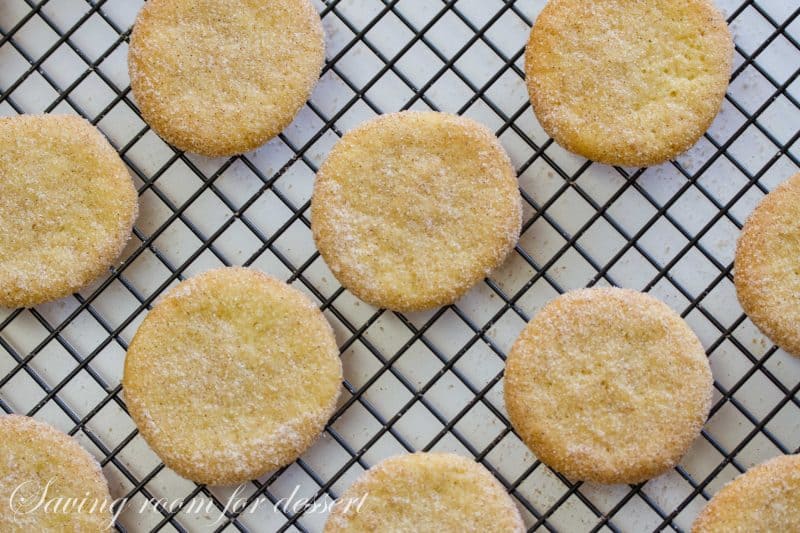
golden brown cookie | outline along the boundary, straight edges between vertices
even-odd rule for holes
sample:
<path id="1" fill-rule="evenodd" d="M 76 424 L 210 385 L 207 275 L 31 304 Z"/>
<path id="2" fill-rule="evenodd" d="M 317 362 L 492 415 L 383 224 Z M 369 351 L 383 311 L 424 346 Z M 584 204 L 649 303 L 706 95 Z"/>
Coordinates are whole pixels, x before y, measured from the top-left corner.
<path id="1" fill-rule="evenodd" d="M 315 304 L 298 290 L 253 269 L 231 267 L 209 271 L 185 281 L 170 290 L 148 314 L 131 343 L 126 356 L 123 383 L 126 404 L 143 437 L 167 466 L 190 480 L 210 484 L 233 484 L 256 478 L 273 469 L 291 463 L 315 441 L 334 411 L 342 379 L 342 367 L 332 329 Z"/>
<path id="2" fill-rule="evenodd" d="M 501 484 L 482 466 L 470 459 L 449 453 L 415 453 L 386 459 L 366 472 L 336 501 L 324 529 L 325 533 L 365 532 L 390 531 L 397 533 L 434 533 L 453 532 L 476 533 L 518 533 L 524 531 L 524 526 L 517 508 Z"/>
<path id="3" fill-rule="evenodd" d="M 24 416 L 0 415 L 0 531 L 7 533 L 28 533 L 36 531 L 71 532 L 98 532 L 108 530 L 113 524 L 111 506 L 113 502 L 105 479 L 97 461 L 71 437 L 49 425 Z"/>
<path id="4" fill-rule="evenodd" d="M 138 207 L 138 197 L 129 173 L 115 150 L 98 130 L 82 118 L 63 115 L 22 115 L 0 119 L 0 307 L 29 307 L 74 293 L 104 274 L 118 257 L 130 236 Z"/>
<path id="5" fill-rule="evenodd" d="M 733 41 L 724 18 L 710 0 L 550 0 L 535 22 L 526 51 L 526 77 L 535 115 L 547 133 L 568 150 L 598 162 L 616 165 L 648 166 L 669 160 L 694 145 L 709 127 L 720 109 L 731 73 L 733 52 Z"/>
<path id="6" fill-rule="evenodd" d="M 319 170 L 312 199 L 312 227 L 314 238 L 324 260 L 341 284 L 367 303 L 397 311 L 419 311 L 452 303 L 504 261 L 518 240 L 521 224 L 521 201 L 514 168 L 497 138 L 485 127 L 470 119 L 437 112 L 404 112 L 381 116 L 365 123 L 343 136 Z"/>
<path id="7" fill-rule="evenodd" d="M 513 426 L 522 439 L 540 460 L 570 478 L 603 483 L 637 483 L 657 476 L 676 465 L 698 435 L 708 415 L 713 389 L 711 370 L 700 341 L 684 321 L 665 304 L 649 295 L 626 289 L 596 288 L 570 292 L 548 303 L 523 330 L 508 356 L 505 374 L 505 404 Z"/>
<path id="8" fill-rule="evenodd" d="M 759 329 L 774 342 L 789 353 L 800 356 L 800 273 L 800 174 L 796 174 L 764 197 L 745 223 L 738 242 L 735 260 L 735 284 L 738 298 L 746 314 Z"/>
<path id="9" fill-rule="evenodd" d="M 318 79 L 324 60 L 324 35 L 319 15 L 308 0 L 149 0 L 140 11 L 131 35 L 128 61 L 132 92 L 146 122 L 164 139 L 180 149 L 209 156 L 233 155 L 255 149 L 281 132 L 294 118 L 309 97 Z"/>
<path id="10" fill-rule="evenodd" d="M 777 457 L 751 469 L 723 487 L 712 499 L 698 517 L 692 527 L 693 533 L 741 533 L 764 532 L 800 532 L 800 456 L 790 455 Z"/>

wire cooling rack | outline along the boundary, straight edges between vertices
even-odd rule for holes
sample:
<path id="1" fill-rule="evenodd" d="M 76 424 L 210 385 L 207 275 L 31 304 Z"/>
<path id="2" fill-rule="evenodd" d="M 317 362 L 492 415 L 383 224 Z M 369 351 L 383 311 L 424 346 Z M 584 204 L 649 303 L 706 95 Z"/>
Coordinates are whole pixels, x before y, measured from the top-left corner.
<path id="1" fill-rule="evenodd" d="M 698 145 L 672 163 L 648 169 L 623 169 L 594 164 L 566 152 L 545 135 L 532 114 L 523 80 L 523 46 L 543 0 L 317 0 L 327 36 L 327 62 L 318 88 L 295 122 L 278 138 L 255 152 L 230 159 L 208 159 L 178 152 L 161 141 L 143 122 L 130 93 L 125 60 L 130 29 L 141 0 L 0 0 L 0 114 L 77 112 L 96 124 L 110 139 L 131 170 L 140 192 L 141 214 L 120 265 L 109 276 L 72 297 L 33 309 L 0 311 L 0 408 L 46 420 L 75 436 L 100 460 L 114 497 L 130 499 L 116 523 L 120 531 L 320 531 L 327 515 L 301 498 L 325 502 L 339 495 L 362 471 L 388 455 L 417 450 L 449 450 L 477 458 L 509 489 L 531 530 L 586 531 L 688 530 L 696 514 L 721 485 L 758 462 L 800 447 L 800 361 L 773 347 L 742 314 L 732 284 L 732 263 L 737 232 L 760 197 L 800 168 L 800 21 L 797 0 L 717 0 L 730 22 L 737 44 L 732 82 L 720 116 Z M 317 300 L 336 330 L 347 378 L 341 403 L 322 439 L 296 463 L 236 489 L 196 486 L 166 469 L 138 435 L 126 413 L 120 380 L 127 343 L 156 298 L 175 282 L 214 266 L 247 264 L 285 279 Z M 504 267 L 454 305 L 427 313 L 403 315 L 378 310 L 358 301 L 339 286 L 315 250 L 309 227 L 309 199 L 315 170 L 340 134 L 373 115 L 408 108 L 429 108 L 468 115 L 494 128 L 515 162 L 525 203 L 523 234 L 516 252 Z M 598 284 L 626 286 L 656 294 L 684 316 L 706 346 L 716 380 L 712 414 L 703 434 L 675 470 L 639 486 L 606 486 L 571 482 L 534 459 L 510 428 L 501 394 L 504 355 L 527 320 L 547 301 L 565 290 Z"/>

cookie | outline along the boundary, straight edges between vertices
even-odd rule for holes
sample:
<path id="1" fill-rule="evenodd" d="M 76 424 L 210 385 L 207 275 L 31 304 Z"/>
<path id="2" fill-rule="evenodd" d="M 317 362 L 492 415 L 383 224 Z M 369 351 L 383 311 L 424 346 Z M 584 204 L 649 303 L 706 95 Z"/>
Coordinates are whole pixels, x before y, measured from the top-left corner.
<path id="1" fill-rule="evenodd" d="M 498 140 L 487 128 L 470 119 L 437 112 L 402 112 L 381 116 L 367 122 L 346 134 L 334 147 L 318 173 L 311 202 L 313 235 L 322 257 L 340 283 L 359 298 L 373 305 L 397 311 L 420 311 L 452 303 L 501 264 L 516 244 L 521 229 L 521 201 L 514 168 Z"/>
<path id="2" fill-rule="evenodd" d="M 122 251 L 131 234 L 138 207 L 138 197 L 129 173 L 115 150 L 98 130 L 82 118 L 63 115 L 22 115 L 0 119 L 0 307 L 29 307 L 70 295 L 104 275 Z"/>
<path id="3" fill-rule="evenodd" d="M 759 531 L 790 532 L 800 531 L 800 455 L 790 455 L 774 458 L 760 465 L 754 467 L 722 488 L 705 507 L 694 523 L 692 529 L 692 533 L 746 533 Z"/>
<path id="4" fill-rule="evenodd" d="M 528 88 L 535 114 L 547 134 L 566 149 L 593 160 L 611 165 L 646 166 L 664 162 L 687 150 L 699 140 L 720 110 L 732 69 L 733 41 L 724 18 L 710 0 L 647 0 L 632 2 L 628 0 L 550 0 L 534 23 L 526 52 L 525 68 Z"/>
<path id="5" fill-rule="evenodd" d="M 222 156 L 238 154 L 257 148 L 281 132 L 293 119 L 308 99 L 319 77 L 324 61 L 324 37 L 320 17 L 309 0 L 149 0 L 140 11 L 131 34 L 128 61 L 132 92 L 145 121 L 165 140 L 180 149 L 208 156 Z"/>
<path id="6" fill-rule="evenodd" d="M 800 174 L 796 174 L 765 197 L 751 214 L 743 228 L 736 248 L 734 280 L 738 299 L 749 318 L 766 336 L 789 353 L 800 357 L 800 303 L 797 299 L 800 289 Z"/>
<path id="7" fill-rule="evenodd" d="M 651 296 L 628 289 L 594 288 L 573 291 L 551 301 L 528 324 L 515 342 L 507 359 L 504 390 L 506 406 L 512 425 L 524 442 L 543 463 L 573 479 L 604 483 L 638 483 L 659 475 L 676 465 L 698 435 L 709 413 L 713 387 L 711 370 L 699 340 L 684 321 L 665 304 Z"/>
<path id="8" fill-rule="evenodd" d="M 314 303 L 299 291 L 256 270 L 232 267 L 209 271 L 185 281 L 170 290 L 148 314 L 130 344 L 125 361 L 123 385 L 127 407 L 142 436 L 165 464 L 182 476 L 196 482 L 217 485 L 235 484 L 259 477 L 269 471 L 291 463 L 311 445 L 321 432 L 334 410 L 342 380 L 342 367 L 333 330 Z"/>
<path id="9" fill-rule="evenodd" d="M 449 453 L 415 453 L 386 459 L 363 474 L 335 503 L 324 528 L 324 533 L 364 532 L 368 531 L 419 532 L 511 533 L 525 530 L 518 510 L 502 485 L 482 466 L 470 459 Z"/>
<path id="10" fill-rule="evenodd" d="M 108 485 L 96 460 L 71 437 L 49 425 L 24 416 L 3 414 L 0 418 L 0 531 L 11 533 L 41 531 L 99 532 L 108 530 L 113 524 L 111 506 L 113 502 L 109 493 Z"/>

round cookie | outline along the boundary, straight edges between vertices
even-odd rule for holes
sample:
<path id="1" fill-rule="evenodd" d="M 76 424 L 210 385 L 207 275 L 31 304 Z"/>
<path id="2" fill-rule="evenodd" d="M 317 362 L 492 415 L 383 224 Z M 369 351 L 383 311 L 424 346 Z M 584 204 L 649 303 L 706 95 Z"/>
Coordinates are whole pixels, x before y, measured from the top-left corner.
<path id="1" fill-rule="evenodd" d="M 791 455 L 774 458 L 760 465 L 754 467 L 725 486 L 716 494 L 699 515 L 692 527 L 692 533 L 747 533 L 757 531 L 768 531 L 781 532 L 800 531 L 800 456 Z"/>
<path id="2" fill-rule="evenodd" d="M 323 532 L 330 533 L 384 531 L 389 524 L 393 532 L 440 532 L 461 531 L 471 533 L 519 533 L 525 530 L 520 514 L 504 487 L 482 466 L 470 459 L 449 453 L 415 453 L 386 459 L 366 472 L 336 500 Z"/>
<path id="3" fill-rule="evenodd" d="M 280 133 L 293 119 L 308 99 L 319 77 L 325 58 L 324 36 L 320 17 L 309 0 L 149 0 L 140 11 L 131 34 L 128 60 L 132 91 L 144 119 L 159 136 L 180 149 L 208 156 L 234 155 L 255 149 Z"/>
<path id="4" fill-rule="evenodd" d="M 96 460 L 71 437 L 49 425 L 24 416 L 4 415 L 0 417 L 0 531 L 9 532 L 56 531 L 105 532 L 113 525 L 111 506 L 115 502 L 111 499 L 107 483 Z"/>
<path id="5" fill-rule="evenodd" d="M 763 198 L 746 222 L 739 238 L 736 251 L 734 280 L 738 298 L 745 312 L 751 320 L 766 336 L 789 353 L 800 356 L 800 302 L 796 299 L 800 291 L 800 174 L 796 174 Z"/>
<path id="6" fill-rule="evenodd" d="M 523 330 L 508 356 L 505 373 L 505 403 L 512 425 L 525 443 L 541 461 L 570 478 L 602 483 L 637 483 L 659 475 L 676 465 L 698 435 L 708 415 L 713 387 L 711 370 L 699 340 L 684 321 L 664 303 L 649 295 L 626 289 L 594 288 L 570 292 L 548 303 Z"/>
<path id="7" fill-rule="evenodd" d="M 82 118 L 63 115 L 22 115 L 0 119 L 0 307 L 29 307 L 69 295 L 91 283 L 106 272 L 122 251 L 131 234 L 138 207 L 138 197 L 129 173 L 115 150 L 98 130 Z"/>
<path id="8" fill-rule="evenodd" d="M 199 483 L 218 485 L 241 483 L 292 462 L 316 440 L 334 411 L 342 380 L 342 367 L 333 330 L 314 303 L 299 291 L 256 270 L 232 267 L 209 271 L 185 281 L 170 290 L 148 314 L 130 344 L 125 361 L 123 383 L 127 407 L 140 432 L 163 462 L 182 476 Z"/>
<path id="9" fill-rule="evenodd" d="M 517 242 L 521 226 L 521 200 L 514 168 L 498 140 L 487 128 L 470 119 L 438 112 L 402 112 L 378 117 L 347 133 L 333 148 L 318 173 L 312 198 L 312 232 L 322 257 L 341 284 L 367 303 L 397 311 L 420 311 L 452 303 L 504 261 Z"/>
<path id="10" fill-rule="evenodd" d="M 724 18 L 710 0 L 648 0 L 633 2 L 626 0 L 550 0 L 535 22 L 526 51 L 526 79 L 535 114 L 547 134 L 570 151 L 602 163 L 631 166 L 649 166 L 669 160 L 693 146 L 708 128 L 720 110 L 732 69 L 733 41 Z"/>

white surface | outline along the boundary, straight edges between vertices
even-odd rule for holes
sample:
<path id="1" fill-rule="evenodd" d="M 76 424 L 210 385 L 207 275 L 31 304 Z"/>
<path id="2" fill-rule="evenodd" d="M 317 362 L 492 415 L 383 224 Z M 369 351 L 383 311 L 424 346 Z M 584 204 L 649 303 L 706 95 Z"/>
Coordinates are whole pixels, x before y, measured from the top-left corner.
<path id="1" fill-rule="evenodd" d="M 101 406 L 85 425 L 104 449 L 96 447 L 81 428 L 76 436 L 102 461 L 115 498 L 129 494 L 133 484 L 105 454 L 125 443 L 113 456 L 139 480 L 150 477 L 159 461 L 138 435 L 127 441 L 135 427 L 120 407 L 119 381 L 126 347 L 156 293 L 174 269 L 183 277 L 223 264 L 249 264 L 288 280 L 292 269 L 304 268 L 294 286 L 330 298 L 340 288 L 320 258 L 315 259 L 307 208 L 314 172 L 339 134 L 379 112 L 428 107 L 470 115 L 495 129 L 520 171 L 520 186 L 535 205 L 526 205 L 526 221 L 535 218 L 518 245 L 534 264 L 517 252 L 492 278 L 496 288 L 482 283 L 459 302 L 456 309 L 400 317 L 378 312 L 343 291 L 325 309 L 338 334 L 348 383 L 354 391 L 379 376 L 332 426 L 349 451 L 329 433 L 267 489 L 272 501 L 288 496 L 299 486 L 297 497 L 313 495 L 365 444 L 375 439 L 361 459 L 334 482 L 326 497 L 337 497 L 367 466 L 409 447 L 478 454 L 539 513 L 550 513 L 546 526 L 563 531 L 590 530 L 599 520 L 581 500 L 589 501 L 605 514 L 630 493 L 630 487 L 581 484 L 571 489 L 543 466 L 526 473 L 534 458 L 493 411 L 502 415 L 502 357 L 531 314 L 559 292 L 597 282 L 649 290 L 684 315 L 708 349 L 717 384 L 714 413 L 705 430 L 722 448 L 718 450 L 702 436 L 680 464 L 684 474 L 701 483 L 730 450 L 741 449 L 704 490 L 708 497 L 742 469 L 800 445 L 800 411 L 795 393 L 800 379 L 800 361 L 774 349 L 742 315 L 732 285 L 731 265 L 739 226 L 764 193 L 796 171 L 800 148 L 795 142 L 786 156 L 764 131 L 781 145 L 796 135 L 800 109 L 777 89 L 800 68 L 800 52 L 788 39 L 800 40 L 800 21 L 793 19 L 782 35 L 751 5 L 731 23 L 739 50 L 749 55 L 768 39 L 771 43 L 733 81 L 726 104 L 707 137 L 674 164 L 651 168 L 628 181 L 624 171 L 587 162 L 550 143 L 531 113 L 523 80 L 521 51 L 542 1 L 460 0 L 454 3 L 429 0 L 400 0 L 387 6 L 379 0 L 342 0 L 323 18 L 332 68 L 328 67 L 311 101 L 280 139 L 231 162 L 175 154 L 136 115 L 128 88 L 125 41 L 117 32 L 129 29 L 142 1 L 0 0 L 0 29 L 5 34 L 38 3 L 43 7 L 0 50 L 0 113 L 77 112 L 93 120 L 110 105 L 97 124 L 124 155 L 142 192 L 137 234 L 124 254 L 136 256 L 117 279 L 98 293 L 101 282 L 73 297 L 24 312 L 1 311 L 0 378 L 15 369 L 17 359 L 39 348 L 26 367 L 0 387 L 0 400 L 18 413 L 30 413 L 68 432 L 77 427 L 53 399 L 37 406 L 46 393 L 30 377 L 37 374 L 80 419 Z M 620 531 L 650 531 L 663 521 L 653 506 L 668 514 L 692 492 L 691 484 L 677 470 L 648 483 L 609 518 L 611 526 Z M 171 501 L 198 493 L 194 485 L 161 468 L 144 486 L 148 494 Z M 147 498 L 138 490 L 120 522 L 128 531 L 148 531 L 164 518 L 157 511 L 134 512 Z M 254 531 L 274 531 L 287 519 L 266 504 L 240 518 L 239 524 Z M 219 509 L 205 513 L 182 511 L 164 530 L 210 531 Z M 758 4 L 780 25 L 797 7 L 795 0 L 763 0 Z M 697 495 L 675 518 L 671 527 L 687 530 L 706 498 Z M 297 521 L 303 530 L 320 531 L 325 513 L 307 513 Z M 761 111 L 741 136 L 721 153 L 717 151 L 748 118 L 733 102 L 749 115 Z M 83 369 L 65 384 L 59 385 L 81 359 L 97 351 L 88 365 L 98 380 Z M 15 86 L 33 62 L 50 53 L 22 83 Z M 800 83 L 793 78 L 787 93 L 800 100 Z M 730 15 L 742 2 L 726 0 L 720 6 Z M 470 404 L 451 431 L 439 431 Z M 354 32 L 369 26 L 363 41 L 354 42 Z M 231 489 L 210 489 L 225 502 Z M 708 163 L 694 185 L 686 179 Z M 769 416 L 765 433 L 752 424 Z M 389 372 L 370 348 L 394 365 Z M 511 309 L 503 301 L 522 292 Z M 423 401 L 409 401 L 422 387 Z M 453 370 L 438 373 L 454 357 Z M 529 525 L 537 520 L 521 506 Z M 286 227 L 266 249 L 261 245 Z M 396 418 L 389 433 L 380 426 Z M 442 9 L 446 14 L 426 28 Z M 334 129 L 322 127 L 334 116 Z M 303 147 L 305 158 L 291 159 Z M 719 399 L 733 387 L 732 399 Z M 737 52 L 737 69 L 745 59 Z"/>

